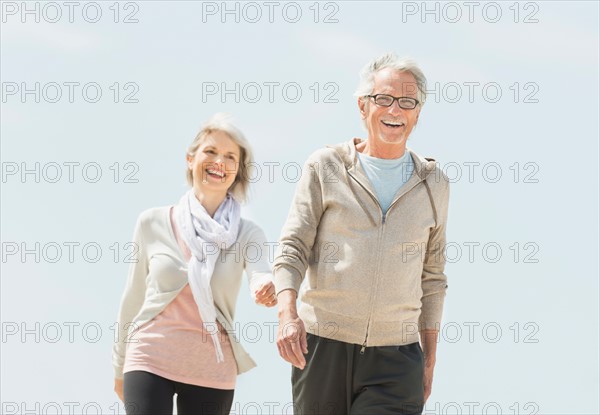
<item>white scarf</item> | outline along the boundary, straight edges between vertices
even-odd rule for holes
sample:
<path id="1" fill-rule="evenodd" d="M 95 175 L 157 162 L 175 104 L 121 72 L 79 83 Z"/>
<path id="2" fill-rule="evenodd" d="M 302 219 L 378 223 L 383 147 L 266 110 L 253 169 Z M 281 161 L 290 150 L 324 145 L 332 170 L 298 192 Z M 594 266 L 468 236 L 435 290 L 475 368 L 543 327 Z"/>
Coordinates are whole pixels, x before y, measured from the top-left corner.
<path id="1" fill-rule="evenodd" d="M 203 322 L 204 327 L 211 335 L 216 350 L 217 362 L 223 362 L 224 358 L 218 336 L 218 327 L 216 323 L 216 312 L 210 283 L 216 263 L 221 249 L 227 249 L 236 241 L 240 222 L 240 204 L 229 194 L 219 207 L 212 218 L 194 195 L 192 188 L 181 199 L 176 208 L 175 218 L 181 235 L 192 253 L 188 266 L 188 281 Z M 210 246 L 210 252 L 206 252 Z"/>

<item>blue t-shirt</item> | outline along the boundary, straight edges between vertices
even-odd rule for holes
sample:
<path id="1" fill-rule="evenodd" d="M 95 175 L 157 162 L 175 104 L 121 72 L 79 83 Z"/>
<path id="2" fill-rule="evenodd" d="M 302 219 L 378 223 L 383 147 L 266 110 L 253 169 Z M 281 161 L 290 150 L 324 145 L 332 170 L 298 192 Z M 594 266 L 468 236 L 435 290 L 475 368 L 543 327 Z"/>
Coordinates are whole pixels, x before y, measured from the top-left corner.
<path id="1" fill-rule="evenodd" d="M 385 215 L 400 188 L 406 183 L 413 173 L 414 168 L 414 164 L 410 154 L 407 149 L 402 157 L 395 159 L 383 159 L 373 157 L 357 152 L 358 157 L 363 168 L 374 189 L 384 214 Z"/>

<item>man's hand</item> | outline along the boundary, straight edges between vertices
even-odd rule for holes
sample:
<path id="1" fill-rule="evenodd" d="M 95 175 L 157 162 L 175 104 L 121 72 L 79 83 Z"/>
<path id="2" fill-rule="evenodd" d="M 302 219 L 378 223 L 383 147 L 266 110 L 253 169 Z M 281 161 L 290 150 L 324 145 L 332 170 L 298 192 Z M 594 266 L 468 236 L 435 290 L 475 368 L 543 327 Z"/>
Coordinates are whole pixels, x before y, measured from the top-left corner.
<path id="1" fill-rule="evenodd" d="M 424 402 L 426 402 L 432 392 L 433 374 L 436 361 L 436 351 L 438 331 L 433 329 L 429 329 L 420 331 L 422 349 L 424 356 L 424 375 L 423 379 L 424 385 Z"/>
<path id="2" fill-rule="evenodd" d="M 425 358 L 424 378 L 423 376 L 424 388 L 424 402 L 426 402 L 431 394 L 432 390 L 433 376 L 435 361 L 432 362 L 426 359 Z"/>
<path id="3" fill-rule="evenodd" d="M 278 310 L 279 322 L 277 341 L 277 346 L 281 357 L 299 369 L 304 369 L 306 362 L 304 356 L 308 351 L 307 347 L 306 332 L 304 324 L 297 314 L 296 307 L 296 292 L 293 290 L 284 290 L 278 294 L 278 302 L 279 306 Z"/>

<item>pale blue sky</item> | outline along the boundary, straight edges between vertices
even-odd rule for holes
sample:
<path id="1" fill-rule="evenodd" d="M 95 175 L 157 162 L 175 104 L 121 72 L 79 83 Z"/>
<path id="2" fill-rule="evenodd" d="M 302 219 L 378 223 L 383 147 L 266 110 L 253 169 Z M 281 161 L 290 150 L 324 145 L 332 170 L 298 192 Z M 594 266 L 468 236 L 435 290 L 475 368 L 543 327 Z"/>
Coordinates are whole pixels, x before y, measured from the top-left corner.
<path id="1" fill-rule="evenodd" d="M 495 413 L 592 414 L 599 413 L 598 334 L 598 175 L 599 11 L 598 2 L 481 2 L 469 23 L 466 2 L 455 2 L 463 18 L 452 24 L 455 7 L 439 2 L 440 22 L 432 15 L 421 16 L 422 2 L 362 2 L 296 3 L 302 12 L 299 22 L 289 23 L 283 18 L 294 18 L 294 4 L 281 2 L 269 23 L 267 6 L 257 1 L 263 19 L 252 24 L 253 10 L 239 2 L 240 22 L 232 15 L 202 14 L 222 2 L 120 2 L 117 24 L 111 2 L 98 4 L 103 13 L 97 23 L 89 23 L 95 10 L 81 2 L 69 23 L 67 7 L 61 5 L 62 19 L 50 24 L 56 11 L 39 2 L 40 22 L 32 15 L 21 15 L 21 2 L 3 2 L 1 36 L 2 271 L 1 282 L 1 400 L 5 413 L 57 404 L 65 414 L 69 408 L 101 408 L 106 413 L 116 413 L 110 353 L 115 318 L 127 271 L 123 246 L 130 240 L 137 214 L 147 208 L 175 203 L 185 190 L 183 154 L 202 123 L 216 111 L 231 112 L 252 144 L 262 174 L 243 213 L 261 225 L 270 241 L 277 241 L 294 192 L 295 167 L 317 148 L 364 135 L 353 95 L 360 70 L 369 59 L 388 51 L 415 57 L 426 74 L 432 91 L 408 146 L 440 163 L 455 180 L 451 187 L 448 238 L 453 259 L 447 266 L 449 283 L 433 391 L 424 413 Z M 276 311 L 256 307 L 242 291 L 238 311 L 242 341 L 260 367 L 238 378 L 235 413 L 280 413 L 291 400 L 289 366 L 279 358 L 269 335 Z M 240 97 L 202 94 L 210 84 L 232 88 L 240 83 Z M 82 95 L 82 85 L 99 86 L 103 96 L 91 104 L 94 88 Z M 31 254 L 21 260 L 21 248 L 34 249 L 39 241 L 40 262 Z M 40 103 L 33 94 L 21 96 L 21 88 L 33 89 L 40 82 Z M 39 162 L 39 184 L 32 173 L 21 178 L 22 167 L 35 171 Z M 71 103 L 66 82 L 79 82 Z M 56 245 L 62 247 L 62 258 L 51 264 Z M 257 83 L 263 96 L 255 103 L 247 101 L 255 95 Z M 67 244 L 75 242 L 73 262 L 69 261 Z M 269 103 L 268 83 L 279 83 Z M 97 262 L 91 263 L 96 245 L 103 250 Z M 498 23 L 489 22 L 496 8 L 502 12 Z M 97 183 L 91 183 L 97 166 L 102 170 Z M 21 342 L 22 327 L 33 330 Z M 138 23 L 122 23 L 129 13 Z M 63 96 L 55 103 L 56 88 L 57 83 Z M 290 103 L 298 86 L 302 96 Z M 52 344 L 58 326 L 63 335 Z M 276 162 L 271 180 L 267 166 Z M 137 103 L 123 103 L 128 93 Z M 71 343 L 67 325 L 75 326 Z M 69 182 L 69 162 L 73 167 L 73 181 Z M 62 175 L 54 184 L 57 164 Z M 503 254 L 493 262 L 498 246 Z M 86 258 L 81 247 L 89 244 Z"/>

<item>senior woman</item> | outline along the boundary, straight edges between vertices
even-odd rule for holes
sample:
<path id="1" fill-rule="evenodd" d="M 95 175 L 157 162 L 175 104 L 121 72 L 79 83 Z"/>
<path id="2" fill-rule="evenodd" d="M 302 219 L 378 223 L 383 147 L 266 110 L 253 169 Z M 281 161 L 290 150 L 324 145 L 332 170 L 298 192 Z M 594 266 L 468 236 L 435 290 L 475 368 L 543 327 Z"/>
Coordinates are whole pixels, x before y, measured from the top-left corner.
<path id="1" fill-rule="evenodd" d="M 119 338 L 113 348 L 113 364 L 115 372 L 115 391 L 124 402 L 127 414 L 172 414 L 174 394 L 177 394 L 177 414 L 230 414 L 237 375 L 254 367 L 255 363 L 243 349 L 233 333 L 235 306 L 243 271 L 248 275 L 251 291 L 256 303 L 271 307 L 277 303 L 266 255 L 252 256 L 251 261 L 244 259 L 245 245 L 264 248 L 266 240 L 264 233 L 256 224 L 240 217 L 240 200 L 244 200 L 249 187 L 248 170 L 252 164 L 252 151 L 242 133 L 222 114 L 217 114 L 205 124 L 187 151 L 187 179 L 191 187 L 176 205 L 146 210 L 139 216 L 134 233 L 134 240 L 138 248 L 137 262 L 131 265 L 119 312 Z"/>

